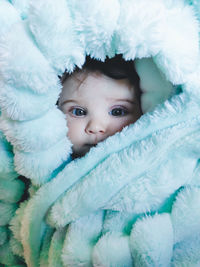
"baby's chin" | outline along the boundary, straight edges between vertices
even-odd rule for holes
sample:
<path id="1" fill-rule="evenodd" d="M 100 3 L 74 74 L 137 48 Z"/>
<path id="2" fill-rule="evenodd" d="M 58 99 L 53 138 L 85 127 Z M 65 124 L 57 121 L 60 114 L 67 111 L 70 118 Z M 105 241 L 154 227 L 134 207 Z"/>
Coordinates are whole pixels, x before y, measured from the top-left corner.
<path id="1" fill-rule="evenodd" d="M 91 148 L 92 147 L 96 146 L 96 144 L 84 144 L 84 145 L 78 148 L 75 148 L 74 146 L 72 156 L 73 159 L 77 158 L 81 158 L 81 157 L 85 156 L 86 152 L 87 154 Z"/>

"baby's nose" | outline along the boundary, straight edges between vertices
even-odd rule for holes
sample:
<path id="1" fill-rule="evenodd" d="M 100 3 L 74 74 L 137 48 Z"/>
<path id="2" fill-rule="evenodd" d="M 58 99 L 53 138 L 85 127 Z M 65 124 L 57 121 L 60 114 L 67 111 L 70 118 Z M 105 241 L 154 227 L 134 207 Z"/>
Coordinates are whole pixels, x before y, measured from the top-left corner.
<path id="1" fill-rule="evenodd" d="M 87 125 L 85 130 L 87 134 L 104 134 L 106 130 L 105 123 L 101 122 L 103 121 L 94 120 L 90 120 L 88 124 Z"/>

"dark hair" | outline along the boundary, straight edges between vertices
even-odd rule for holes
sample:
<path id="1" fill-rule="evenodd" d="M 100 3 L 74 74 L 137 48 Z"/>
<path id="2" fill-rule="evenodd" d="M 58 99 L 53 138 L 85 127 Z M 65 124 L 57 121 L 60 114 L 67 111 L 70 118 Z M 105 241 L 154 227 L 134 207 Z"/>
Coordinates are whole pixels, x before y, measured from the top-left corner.
<path id="1" fill-rule="evenodd" d="M 82 69 L 94 72 L 98 71 L 107 76 L 111 78 L 119 80 L 122 79 L 128 79 L 129 81 L 134 87 L 137 99 L 140 101 L 141 92 L 139 84 L 140 80 L 134 66 L 134 61 L 130 60 L 131 61 L 126 61 L 123 59 L 121 54 L 119 54 L 112 58 L 107 58 L 104 62 L 93 59 L 88 56 L 87 55 L 86 60 L 84 64 L 81 68 L 76 67 L 74 71 L 75 72 L 81 71 Z M 66 72 L 62 75 L 61 80 L 63 84 L 64 82 L 70 75 L 70 74 Z"/>

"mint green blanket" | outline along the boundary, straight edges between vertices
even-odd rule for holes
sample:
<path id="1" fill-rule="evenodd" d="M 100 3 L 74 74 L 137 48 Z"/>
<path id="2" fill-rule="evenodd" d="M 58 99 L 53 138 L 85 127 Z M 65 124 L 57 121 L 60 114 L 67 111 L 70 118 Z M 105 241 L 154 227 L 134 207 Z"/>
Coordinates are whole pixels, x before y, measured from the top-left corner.
<path id="1" fill-rule="evenodd" d="M 96 0 L 90 1 L 66 0 L 15 0 L 0 0 L 0 172 L 0 265 L 18 267 L 106 266 L 110 267 L 147 266 L 200 266 L 200 92 L 199 1 L 175 0 Z M 140 78 L 140 84 L 142 91 L 142 107 L 145 114 L 136 122 L 100 143 L 80 159 L 71 160 L 71 143 L 67 137 L 67 128 L 64 114 L 57 108 L 56 103 L 62 88 L 58 77 L 66 70 L 71 73 L 76 66 L 82 67 L 87 54 L 101 61 L 116 54 L 122 54 L 125 60 L 135 59 L 135 66 Z M 24 176 L 31 181 L 27 188 L 20 176 Z M 27 191 L 29 195 L 27 200 L 21 201 Z"/>

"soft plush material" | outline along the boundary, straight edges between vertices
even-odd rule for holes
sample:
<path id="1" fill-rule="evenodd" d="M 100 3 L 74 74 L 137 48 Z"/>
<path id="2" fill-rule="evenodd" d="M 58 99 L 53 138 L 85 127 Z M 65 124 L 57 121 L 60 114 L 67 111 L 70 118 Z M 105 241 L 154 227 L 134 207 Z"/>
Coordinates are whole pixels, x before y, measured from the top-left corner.
<path id="1" fill-rule="evenodd" d="M 198 0 L 84 0 L 0 0 L 0 170 L 0 264 L 7 266 L 50 267 L 75 266 L 104 266 L 108 267 L 149 266 L 200 266 L 200 90 L 200 72 L 199 21 L 200 5 Z M 64 114 L 57 108 L 56 103 L 62 88 L 59 77 L 64 71 L 73 72 L 75 66 L 82 66 L 87 55 L 102 61 L 107 57 L 113 58 L 115 54 L 122 54 L 125 60 L 135 59 L 135 67 L 140 77 L 140 84 L 142 91 L 142 107 L 144 114 L 138 121 L 100 143 L 89 151 L 84 157 L 71 161 L 72 144 L 67 137 L 67 128 Z M 24 176 L 31 181 L 29 186 L 25 185 L 20 176 Z M 29 195 L 27 200 L 23 201 L 26 191 Z"/>

